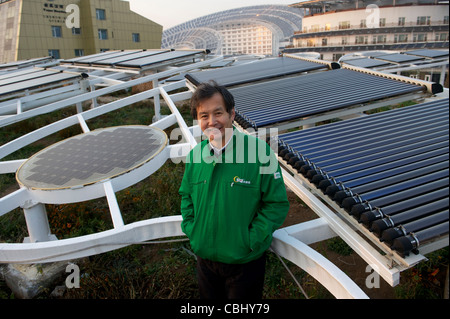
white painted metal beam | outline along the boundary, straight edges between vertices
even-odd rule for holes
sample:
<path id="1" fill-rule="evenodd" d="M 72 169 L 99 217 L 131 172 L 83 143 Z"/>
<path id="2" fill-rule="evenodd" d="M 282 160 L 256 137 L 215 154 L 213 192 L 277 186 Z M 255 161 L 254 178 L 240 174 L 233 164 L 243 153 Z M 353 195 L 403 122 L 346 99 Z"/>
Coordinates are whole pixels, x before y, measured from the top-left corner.
<path id="1" fill-rule="evenodd" d="M 112 219 L 114 227 L 115 228 L 123 227 L 124 225 L 123 219 L 120 210 L 114 191 L 113 187 L 110 180 L 103 183 L 104 188 Z"/>
<path id="2" fill-rule="evenodd" d="M 271 248 L 279 255 L 291 261 L 304 270 L 318 281 L 338 299 L 368 299 L 368 297 L 349 277 L 336 266 L 323 256 L 313 249 L 304 243 L 288 234 L 283 228 L 274 233 L 273 240 Z M 304 232 L 312 231 L 305 227 Z"/>
<path id="3" fill-rule="evenodd" d="M 11 173 L 15 173 L 18 168 L 26 161 L 26 159 L 22 159 L 20 160 L 16 160 L 6 161 L 0 162 L 0 174 Z"/>
<path id="4" fill-rule="evenodd" d="M 192 147 L 194 147 L 197 143 L 194 137 L 187 126 L 185 122 L 174 103 L 171 99 L 169 95 L 166 91 L 164 87 L 159 87 L 161 94 L 168 105 L 172 113 L 176 115 L 177 121 L 179 125 L 184 138 L 189 142 Z M 185 86 L 186 81 L 181 81 L 180 80 L 179 85 Z"/>
<path id="5" fill-rule="evenodd" d="M 1 198 L 0 199 L 0 216 L 1 216 L 19 207 L 24 204 L 26 200 L 31 198 L 30 197 L 28 191 L 26 188 L 22 188 L 9 194 Z"/>
<path id="6" fill-rule="evenodd" d="M 128 224 L 122 227 L 109 230 L 80 237 L 52 241 L 32 243 L 8 244 L 0 243 L 0 263 L 18 263 L 25 264 L 61 261 L 75 259 L 98 254 L 125 247 L 130 245 L 163 238 L 181 236 L 185 236 L 181 229 L 181 215 L 176 215 L 146 220 Z"/>

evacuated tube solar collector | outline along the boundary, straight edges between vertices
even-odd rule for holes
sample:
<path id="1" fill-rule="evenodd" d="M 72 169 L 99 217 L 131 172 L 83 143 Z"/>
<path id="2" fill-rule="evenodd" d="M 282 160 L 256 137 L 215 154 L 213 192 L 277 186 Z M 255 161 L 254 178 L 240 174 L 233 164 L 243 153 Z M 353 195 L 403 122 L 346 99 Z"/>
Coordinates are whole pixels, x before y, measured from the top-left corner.
<path id="1" fill-rule="evenodd" d="M 283 134 L 278 137 L 278 155 L 286 161 L 290 166 L 342 209 L 345 214 L 352 216 L 376 237 L 404 257 L 417 250 L 424 243 L 437 240 L 442 236 L 448 236 L 448 184 L 449 180 L 448 115 L 448 98 L 379 113 L 356 119 L 338 122 L 324 126 Z"/>

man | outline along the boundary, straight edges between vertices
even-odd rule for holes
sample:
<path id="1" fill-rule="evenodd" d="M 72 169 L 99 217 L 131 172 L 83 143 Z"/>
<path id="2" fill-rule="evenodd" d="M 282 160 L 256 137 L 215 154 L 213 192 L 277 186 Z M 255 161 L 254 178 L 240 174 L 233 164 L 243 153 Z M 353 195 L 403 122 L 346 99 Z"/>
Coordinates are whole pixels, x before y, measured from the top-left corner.
<path id="1" fill-rule="evenodd" d="M 261 298 L 265 271 L 265 252 L 271 244 L 273 232 L 283 223 L 289 208 L 286 191 L 280 169 L 275 154 L 264 141 L 240 132 L 232 126 L 235 115 L 233 96 L 227 89 L 213 82 L 200 84 L 191 99 L 191 113 L 207 138 L 190 152 L 186 160 L 185 172 L 180 189 L 181 197 L 182 230 L 189 237 L 192 249 L 197 256 L 197 273 L 201 298 L 226 298 L 230 299 L 253 298 Z"/>

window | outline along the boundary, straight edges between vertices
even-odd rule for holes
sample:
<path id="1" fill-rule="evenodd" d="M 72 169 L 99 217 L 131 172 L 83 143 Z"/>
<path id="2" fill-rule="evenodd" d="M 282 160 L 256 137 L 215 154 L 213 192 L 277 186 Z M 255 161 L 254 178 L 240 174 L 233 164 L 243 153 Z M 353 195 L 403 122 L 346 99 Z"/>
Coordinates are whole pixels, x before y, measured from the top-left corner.
<path id="1" fill-rule="evenodd" d="M 96 16 L 97 20 L 106 20 L 106 16 L 105 11 L 104 9 L 96 9 Z"/>
<path id="2" fill-rule="evenodd" d="M 13 28 L 8 28 L 6 31 L 5 35 L 5 39 L 12 39 L 13 37 Z"/>
<path id="3" fill-rule="evenodd" d="M 398 26 L 404 26 L 405 24 L 405 17 L 399 17 L 398 20 Z"/>
<path id="4" fill-rule="evenodd" d="M 435 37 L 435 41 L 447 41 L 449 40 L 448 33 L 436 33 Z"/>
<path id="5" fill-rule="evenodd" d="M 84 50 L 82 49 L 76 49 L 74 50 L 75 54 L 75 57 L 79 57 L 84 56 Z"/>
<path id="6" fill-rule="evenodd" d="M 343 56 L 345 55 L 341 53 L 334 53 L 333 56 L 333 61 L 337 61 Z"/>
<path id="7" fill-rule="evenodd" d="M 327 46 L 327 38 L 322 38 L 322 46 Z"/>
<path id="8" fill-rule="evenodd" d="M 381 27 L 385 27 L 386 25 L 386 18 L 380 18 L 379 25 Z"/>
<path id="9" fill-rule="evenodd" d="M 72 35 L 81 35 L 81 28 L 72 28 Z"/>
<path id="10" fill-rule="evenodd" d="M 377 36 L 373 36 L 372 43 L 373 44 L 374 44 L 386 43 L 386 35 L 379 35 Z"/>
<path id="11" fill-rule="evenodd" d="M 52 36 L 56 38 L 61 38 L 62 36 L 62 31 L 61 26 L 54 26 L 50 27 L 52 28 Z"/>
<path id="12" fill-rule="evenodd" d="M 366 20 L 368 19 L 363 19 L 361 20 L 360 21 L 360 28 L 367 28 Z"/>
<path id="13" fill-rule="evenodd" d="M 48 51 L 48 55 L 53 57 L 55 59 L 60 59 L 60 54 L 59 50 L 55 49 L 49 49 Z"/>
<path id="14" fill-rule="evenodd" d="M 107 29 L 98 29 L 98 36 L 100 40 L 107 40 L 108 38 L 108 36 Z"/>
<path id="15" fill-rule="evenodd" d="M 355 39 L 355 44 L 368 44 L 368 36 L 356 36 Z"/>
<path id="16" fill-rule="evenodd" d="M 408 42 L 408 34 L 395 34 L 394 37 L 394 43 L 403 43 Z"/>
<path id="17" fill-rule="evenodd" d="M 418 34 L 414 34 L 413 37 L 413 42 L 426 42 L 427 40 L 427 34 L 425 33 L 422 33 Z"/>
<path id="18" fill-rule="evenodd" d="M 342 45 L 347 45 L 348 43 L 348 37 L 342 37 L 341 42 Z"/>
<path id="19" fill-rule="evenodd" d="M 320 25 L 312 25 L 311 28 L 311 32 L 319 32 L 320 30 Z"/>
<path id="20" fill-rule="evenodd" d="M 417 19 L 417 25 L 430 25 L 431 23 L 431 17 L 429 16 L 419 16 Z"/>
<path id="21" fill-rule="evenodd" d="M 140 42 L 140 34 L 138 33 L 132 33 L 132 41 L 135 42 Z"/>
<path id="22" fill-rule="evenodd" d="M 350 21 L 342 21 L 340 22 L 339 23 L 339 27 L 340 31 L 342 29 L 350 29 Z"/>

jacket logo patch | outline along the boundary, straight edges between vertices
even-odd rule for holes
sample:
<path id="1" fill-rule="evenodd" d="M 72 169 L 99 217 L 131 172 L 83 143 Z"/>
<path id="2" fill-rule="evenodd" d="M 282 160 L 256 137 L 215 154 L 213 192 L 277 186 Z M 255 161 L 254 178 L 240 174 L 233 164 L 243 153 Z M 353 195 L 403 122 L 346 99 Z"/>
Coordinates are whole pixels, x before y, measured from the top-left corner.
<path id="1" fill-rule="evenodd" d="M 244 184 L 251 184 L 251 182 L 249 181 L 247 181 L 237 176 L 235 176 L 233 180 L 234 182 Z"/>

